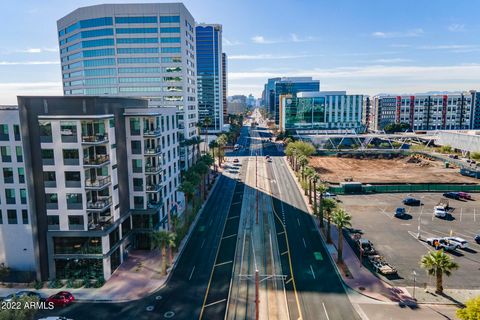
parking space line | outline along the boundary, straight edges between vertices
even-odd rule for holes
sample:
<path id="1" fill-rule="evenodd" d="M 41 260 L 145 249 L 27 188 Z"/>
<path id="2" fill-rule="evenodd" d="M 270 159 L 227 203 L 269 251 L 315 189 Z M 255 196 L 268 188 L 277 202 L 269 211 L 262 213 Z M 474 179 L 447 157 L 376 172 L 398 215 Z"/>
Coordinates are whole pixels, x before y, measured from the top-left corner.
<path id="1" fill-rule="evenodd" d="M 307 247 L 306 244 L 305 240 L 303 237 L 302 239 L 305 249 Z"/>
<path id="2" fill-rule="evenodd" d="M 310 267 L 312 274 L 313 278 L 316 279 L 316 278 L 312 265 L 310 265 Z"/>
<path id="3" fill-rule="evenodd" d="M 330 320 L 327 312 L 325 304 L 322 302 L 322 303 L 324 310 L 327 320 Z"/>
<path id="4" fill-rule="evenodd" d="M 383 214 L 390 219 L 394 218 L 386 213 L 386 208 L 382 208 L 376 207 L 381 211 L 379 212 Z"/>
<path id="5" fill-rule="evenodd" d="M 421 244 L 426 247 L 429 251 L 432 251 L 432 249 L 427 243 L 422 241 L 417 238 L 417 234 L 410 231 L 408 231 L 408 234 L 412 236 L 414 238 Z"/>
<path id="6" fill-rule="evenodd" d="M 195 266 L 194 266 L 188 279 L 189 280 L 191 280 L 192 277 L 195 269 Z"/>

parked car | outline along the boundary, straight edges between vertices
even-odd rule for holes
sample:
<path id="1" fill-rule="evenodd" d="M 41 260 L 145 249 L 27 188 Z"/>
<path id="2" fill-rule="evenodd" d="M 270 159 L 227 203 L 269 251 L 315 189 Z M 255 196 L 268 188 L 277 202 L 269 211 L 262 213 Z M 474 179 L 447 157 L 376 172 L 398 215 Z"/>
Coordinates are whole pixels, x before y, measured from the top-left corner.
<path id="1" fill-rule="evenodd" d="M 271 156 L 267 155 L 266 154 L 265 159 L 270 159 L 270 157 Z"/>
<path id="2" fill-rule="evenodd" d="M 453 199 L 458 200 L 460 199 L 460 196 L 458 192 L 445 192 L 447 193 L 443 193 L 443 195 L 444 197 Z"/>
<path id="3" fill-rule="evenodd" d="M 337 195 L 333 193 L 327 192 L 326 191 L 323 195 L 323 198 L 333 198 L 337 197 Z"/>
<path id="4" fill-rule="evenodd" d="M 61 316 L 49 316 L 49 317 L 38 319 L 41 320 L 72 320 L 72 319 Z"/>
<path id="5" fill-rule="evenodd" d="M 405 208 L 401 207 L 398 208 L 397 207 L 394 215 L 397 218 L 405 218 L 406 216 L 406 212 Z"/>
<path id="6" fill-rule="evenodd" d="M 56 306 L 66 306 L 70 304 L 75 300 L 73 295 L 70 292 L 66 291 L 61 291 L 51 296 L 46 299 L 47 303 L 51 302 Z"/>
<path id="7" fill-rule="evenodd" d="M 363 251 L 363 255 L 367 255 L 366 256 L 370 255 L 374 255 L 377 253 L 373 246 L 373 245 L 369 240 L 364 238 L 361 238 L 357 240 L 357 243 L 360 249 L 361 250 Z"/>
<path id="8" fill-rule="evenodd" d="M 404 198 L 402 202 L 403 202 L 404 205 L 417 206 L 421 205 L 421 201 L 418 199 L 411 197 L 406 197 L 408 198 Z"/>
<path id="9" fill-rule="evenodd" d="M 40 294 L 40 293 L 32 291 L 18 291 L 18 292 L 10 294 L 3 298 L 0 299 L 3 301 L 8 302 L 12 301 L 16 296 L 16 298 L 29 297 L 37 297 L 40 301 L 44 301 L 45 299 Z"/>
<path id="10" fill-rule="evenodd" d="M 465 239 L 458 237 L 445 237 L 444 239 L 448 241 L 453 244 L 458 245 L 458 247 L 463 249 L 468 248 L 468 243 Z"/>
<path id="11" fill-rule="evenodd" d="M 444 207 L 440 206 L 435 206 L 434 209 L 434 213 L 435 217 L 442 218 L 448 217 L 447 216 L 448 212 L 447 211 Z"/>
<path id="12" fill-rule="evenodd" d="M 233 161 L 233 163 L 238 163 L 239 162 L 238 158 L 235 158 Z"/>
<path id="13" fill-rule="evenodd" d="M 368 258 L 373 267 L 374 270 L 379 273 L 385 275 L 389 275 L 396 274 L 397 270 L 392 266 L 388 263 L 385 260 L 382 256 L 378 255 L 372 255 L 368 257 Z"/>
<path id="14" fill-rule="evenodd" d="M 447 240 L 443 238 L 427 238 L 426 240 L 427 244 L 431 245 L 431 246 L 435 247 L 436 250 L 443 249 L 446 251 L 452 251 L 456 250 L 459 246 L 456 244 L 454 244 Z"/>
<path id="15" fill-rule="evenodd" d="M 458 192 L 459 197 L 463 199 L 469 200 L 473 200 L 472 199 L 471 195 L 465 192 Z"/>
<path id="16" fill-rule="evenodd" d="M 458 155 L 449 155 L 449 158 L 456 159 L 458 159 Z"/>
<path id="17" fill-rule="evenodd" d="M 480 244 L 480 234 L 478 234 L 474 237 L 474 241 L 478 244 Z"/>

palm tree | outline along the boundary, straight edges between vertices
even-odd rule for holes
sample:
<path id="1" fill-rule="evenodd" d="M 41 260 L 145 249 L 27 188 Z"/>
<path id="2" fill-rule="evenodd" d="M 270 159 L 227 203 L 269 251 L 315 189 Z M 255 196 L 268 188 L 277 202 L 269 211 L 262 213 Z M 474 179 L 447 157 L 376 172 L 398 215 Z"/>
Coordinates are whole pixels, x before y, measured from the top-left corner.
<path id="1" fill-rule="evenodd" d="M 209 146 L 212 151 L 212 157 L 215 162 L 215 148 L 218 148 L 219 146 L 216 140 L 214 140 L 209 143 Z M 216 167 L 214 162 L 214 171 L 216 171 Z"/>
<path id="2" fill-rule="evenodd" d="M 313 176 L 316 172 L 312 167 L 308 166 L 305 169 L 305 175 L 307 180 L 308 178 L 308 190 L 305 190 L 305 195 L 309 194 L 308 195 L 309 203 L 311 206 L 312 202 L 312 180 Z"/>
<path id="3" fill-rule="evenodd" d="M 193 195 L 195 191 L 195 187 L 191 182 L 186 179 L 184 179 L 180 185 L 178 190 L 181 192 L 183 192 L 185 195 L 185 213 L 188 217 L 188 203 L 190 198 L 193 198 Z M 193 210 L 193 205 L 192 207 L 192 212 Z"/>
<path id="4" fill-rule="evenodd" d="M 305 175 L 304 171 L 305 167 L 309 162 L 308 157 L 304 155 L 300 155 L 298 159 L 298 162 L 300 166 L 301 172 L 301 178 L 303 182 L 305 179 Z"/>
<path id="5" fill-rule="evenodd" d="M 209 186 L 210 184 L 210 169 L 211 167 L 214 163 L 214 158 L 209 154 L 205 154 L 200 158 L 202 162 L 206 164 L 208 168 L 207 183 Z"/>
<path id="6" fill-rule="evenodd" d="M 427 271 L 429 275 L 436 275 L 436 293 L 443 294 L 443 274 L 450 276 L 453 270 L 458 269 L 459 265 L 453 261 L 454 260 L 444 253 L 442 249 L 438 251 L 431 251 L 423 256 L 420 261 L 420 266 Z"/>
<path id="7" fill-rule="evenodd" d="M 161 273 L 164 275 L 168 274 L 167 273 L 167 262 L 166 251 L 167 245 L 170 249 L 171 248 L 175 246 L 175 241 L 176 235 L 172 232 L 162 230 L 160 231 L 153 232 L 152 236 L 152 240 L 154 248 L 159 248 L 161 249 L 162 257 L 162 262 Z M 173 261 L 169 261 L 170 266 L 172 262 Z"/>
<path id="8" fill-rule="evenodd" d="M 212 119 L 209 117 L 205 117 L 203 122 L 203 126 L 205 129 L 205 137 L 204 142 L 205 140 L 205 146 L 204 150 L 205 154 L 207 153 L 208 137 L 208 128 L 212 123 Z"/>
<path id="9" fill-rule="evenodd" d="M 201 193 L 203 199 L 207 198 L 206 197 L 206 183 L 205 178 L 209 171 L 209 168 L 203 161 L 199 160 L 193 168 L 198 175 L 200 175 L 201 179 L 202 190 Z"/>
<path id="10" fill-rule="evenodd" d="M 324 226 L 323 204 L 323 195 L 328 189 L 328 187 L 324 184 L 322 183 L 315 187 L 314 186 L 315 194 L 315 202 L 317 198 L 316 196 L 316 192 L 319 192 L 319 206 L 318 210 L 320 222 L 320 227 L 323 228 Z"/>
<path id="11" fill-rule="evenodd" d="M 332 243 L 331 234 L 331 218 L 333 210 L 337 207 L 337 204 L 335 200 L 330 198 L 327 198 L 322 200 L 322 206 L 326 213 L 327 219 L 327 243 Z"/>
<path id="12" fill-rule="evenodd" d="M 219 147 L 218 148 L 218 153 L 219 165 L 221 168 L 221 165 L 223 157 L 223 149 L 227 143 L 228 138 L 225 134 L 221 134 L 216 141 L 217 141 Z"/>
<path id="13" fill-rule="evenodd" d="M 337 227 L 338 233 L 338 244 L 337 249 L 338 255 L 337 260 L 338 264 L 343 262 L 343 256 L 342 258 L 343 250 L 343 228 L 347 227 L 351 227 L 351 221 L 352 217 L 345 210 L 341 209 L 338 209 L 334 211 L 332 218 L 333 223 L 335 223 Z"/>

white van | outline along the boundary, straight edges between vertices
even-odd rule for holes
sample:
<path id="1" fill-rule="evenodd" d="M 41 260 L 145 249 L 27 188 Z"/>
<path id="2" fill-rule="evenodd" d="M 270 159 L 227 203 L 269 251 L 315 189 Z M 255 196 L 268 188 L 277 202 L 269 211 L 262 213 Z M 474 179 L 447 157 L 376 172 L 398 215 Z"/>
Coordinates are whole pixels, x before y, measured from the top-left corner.
<path id="1" fill-rule="evenodd" d="M 444 207 L 442 206 L 435 206 L 434 209 L 434 214 L 435 216 L 440 218 L 444 218 L 446 217 L 448 213 Z"/>
<path id="2" fill-rule="evenodd" d="M 468 243 L 465 239 L 458 237 L 446 237 L 443 239 L 445 239 L 463 249 L 468 248 Z"/>

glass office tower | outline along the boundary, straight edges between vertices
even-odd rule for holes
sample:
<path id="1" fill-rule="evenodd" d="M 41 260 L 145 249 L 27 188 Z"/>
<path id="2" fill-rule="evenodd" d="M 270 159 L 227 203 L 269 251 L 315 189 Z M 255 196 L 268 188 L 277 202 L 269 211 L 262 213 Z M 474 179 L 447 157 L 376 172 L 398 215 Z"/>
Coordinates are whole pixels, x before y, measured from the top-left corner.
<path id="1" fill-rule="evenodd" d="M 208 127 L 209 132 L 220 132 L 223 126 L 223 86 L 222 43 L 222 26 L 217 24 L 201 24 L 196 26 L 196 39 L 197 53 L 196 57 L 197 65 L 197 72 L 198 108 L 199 122 L 203 123 L 205 118 L 210 118 L 212 124 Z"/>
<path id="2" fill-rule="evenodd" d="M 149 106 L 158 107 L 175 107 L 179 112 L 180 139 L 190 139 L 197 134 L 196 124 L 198 120 L 195 48 L 195 23 L 192 16 L 182 3 L 152 3 L 150 4 L 106 4 L 79 8 L 57 21 L 64 95 L 97 95 L 143 97 L 149 99 Z M 181 157 L 182 167 L 188 166 L 191 161 L 192 153 L 182 149 Z"/>

